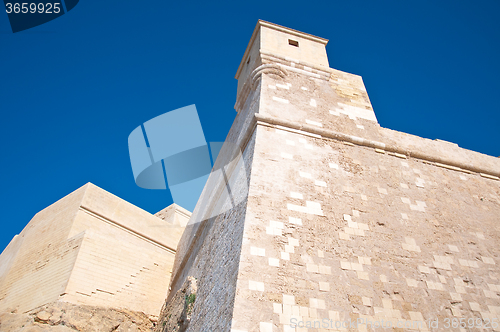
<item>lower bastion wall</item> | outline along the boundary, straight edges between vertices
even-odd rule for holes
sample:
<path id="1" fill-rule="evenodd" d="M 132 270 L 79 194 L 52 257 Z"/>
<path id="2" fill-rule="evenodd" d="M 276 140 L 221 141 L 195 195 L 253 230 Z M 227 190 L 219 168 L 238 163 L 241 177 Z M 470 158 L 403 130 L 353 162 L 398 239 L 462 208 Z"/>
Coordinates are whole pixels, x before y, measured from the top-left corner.
<path id="1" fill-rule="evenodd" d="M 15 237 L 0 257 L 0 331 L 11 331 L 16 322 L 23 321 L 26 327 L 35 326 L 46 329 L 63 324 L 43 321 L 38 315 L 41 307 L 55 320 L 66 308 L 73 313 L 64 317 L 71 319 L 75 316 L 91 314 L 95 321 L 82 330 L 73 326 L 73 330 L 94 331 L 99 321 L 104 325 L 99 331 L 107 331 L 108 325 L 114 325 L 109 331 L 121 330 L 133 322 L 127 320 L 127 313 L 140 312 L 147 317 L 148 329 L 152 328 L 167 293 L 177 242 L 191 213 L 174 204 L 159 212 L 157 217 L 89 183 L 45 209 L 36 215 L 19 235 Z M 107 307 L 116 311 L 110 318 L 106 316 Z M 92 309 L 84 309 L 90 305 Z"/>
<path id="2" fill-rule="evenodd" d="M 153 315 L 158 315 L 158 311 L 166 296 L 168 288 L 170 269 L 173 264 L 174 254 L 165 248 L 103 221 L 81 210 L 75 219 L 74 229 L 84 228 L 83 240 L 66 288 L 60 300 L 72 303 L 117 308 L 124 308 L 135 311 L 140 311 Z"/>
<path id="3" fill-rule="evenodd" d="M 79 236 L 68 238 L 75 215 L 78 210 L 79 204 L 85 192 L 85 188 L 81 188 L 36 214 L 20 234 L 12 240 L 18 243 L 17 250 L 9 250 L 10 244 L 0 257 L 0 266 L 5 265 L 0 276 L 0 311 L 12 310 L 25 311 L 36 307 L 45 303 L 57 300 L 64 291 L 83 237 Z"/>

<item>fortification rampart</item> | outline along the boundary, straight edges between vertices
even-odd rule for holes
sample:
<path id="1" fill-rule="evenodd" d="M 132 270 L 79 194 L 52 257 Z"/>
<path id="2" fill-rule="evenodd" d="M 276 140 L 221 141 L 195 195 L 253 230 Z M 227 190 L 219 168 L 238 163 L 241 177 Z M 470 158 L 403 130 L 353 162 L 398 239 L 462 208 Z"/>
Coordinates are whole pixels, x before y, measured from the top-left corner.
<path id="1" fill-rule="evenodd" d="M 200 214 L 191 220 L 201 225 L 211 225 L 202 232 L 185 232 L 180 247 L 197 249 L 183 251 L 184 255 L 176 258 L 173 279 L 178 290 L 189 275 L 197 277 L 197 295 L 187 331 L 197 331 L 215 325 L 219 331 L 306 331 L 305 325 L 332 330 L 343 330 L 334 323 L 359 322 L 353 330 L 365 331 L 374 329 L 363 322 L 390 322 L 394 328 L 431 330 L 431 322 L 438 321 L 437 330 L 447 330 L 446 321 L 474 318 L 484 323 L 499 319 L 500 311 L 499 261 L 500 159 L 463 149 L 452 143 L 421 138 L 380 127 L 360 77 L 328 68 L 324 47 L 327 40 L 259 21 L 237 72 L 238 94 L 235 108 L 239 113 L 228 137 L 251 137 L 250 141 L 237 139 L 247 164 L 248 188 L 240 187 L 247 196 L 245 205 L 224 213 L 225 217 L 210 222 Z M 216 211 L 221 206 L 215 197 L 209 206 Z M 318 326 L 326 320 L 334 325 Z M 221 291 L 220 280 L 228 289 Z"/>
<path id="2" fill-rule="evenodd" d="M 0 311 L 14 310 L 25 312 L 45 304 L 57 301 L 69 302 L 73 304 L 120 308 L 157 315 L 166 296 L 177 243 L 190 215 L 189 211 L 173 205 L 160 212 L 157 217 L 91 184 L 87 184 L 37 214 L 19 235 L 15 237 L 0 257 L 0 297 Z"/>

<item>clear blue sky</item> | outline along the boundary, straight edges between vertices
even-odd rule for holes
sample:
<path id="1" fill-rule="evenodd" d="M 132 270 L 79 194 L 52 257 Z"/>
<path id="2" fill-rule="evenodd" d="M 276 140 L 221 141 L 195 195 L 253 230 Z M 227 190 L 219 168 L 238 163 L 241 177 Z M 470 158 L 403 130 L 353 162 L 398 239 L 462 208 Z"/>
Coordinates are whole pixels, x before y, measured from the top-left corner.
<path id="1" fill-rule="evenodd" d="M 500 157 L 500 0 L 456 1 L 292 1 L 284 2 L 260 1 L 201 2 L 165 1 L 102 1 L 82 0 L 74 9 L 56 20 L 24 32 L 12 34 L 6 13 L 0 12 L 0 111 L 2 116 L 0 169 L 2 177 L 0 251 L 27 224 L 34 214 L 86 183 L 91 182 L 152 213 L 172 203 L 169 192 L 140 189 L 135 185 L 128 155 L 127 138 L 131 131 L 145 121 L 165 112 L 196 103 L 208 141 L 223 141 L 236 114 L 233 108 L 237 83 L 234 76 L 257 20 L 262 19 L 329 39 L 327 50 L 331 67 L 362 76 L 380 124 L 385 127 L 432 139 L 437 138 L 454 142 L 465 148 Z"/>

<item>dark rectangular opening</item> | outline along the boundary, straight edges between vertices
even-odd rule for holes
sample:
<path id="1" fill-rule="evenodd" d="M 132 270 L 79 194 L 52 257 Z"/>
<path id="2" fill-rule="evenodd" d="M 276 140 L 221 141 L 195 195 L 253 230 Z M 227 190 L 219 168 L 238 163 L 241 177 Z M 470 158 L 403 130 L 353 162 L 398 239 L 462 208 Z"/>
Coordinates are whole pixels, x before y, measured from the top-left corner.
<path id="1" fill-rule="evenodd" d="M 299 47 L 299 45 L 298 41 L 293 40 L 289 39 L 288 41 L 290 46 L 291 45 L 297 47 Z"/>

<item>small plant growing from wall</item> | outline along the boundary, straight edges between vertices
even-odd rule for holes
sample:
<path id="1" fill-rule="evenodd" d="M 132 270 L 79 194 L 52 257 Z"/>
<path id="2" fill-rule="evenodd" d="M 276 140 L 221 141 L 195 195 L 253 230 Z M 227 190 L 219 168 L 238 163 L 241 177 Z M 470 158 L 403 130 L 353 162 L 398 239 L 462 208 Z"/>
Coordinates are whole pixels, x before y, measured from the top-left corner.
<path id="1" fill-rule="evenodd" d="M 191 314 L 192 310 L 194 306 L 194 303 L 196 299 L 196 294 L 193 293 L 188 296 L 187 294 L 186 297 L 186 311 L 188 315 Z"/>
<path id="2" fill-rule="evenodd" d="M 188 328 L 196 299 L 196 290 L 197 292 L 196 279 L 190 275 L 181 287 L 169 301 L 164 303 L 159 319 L 160 324 L 156 328 L 155 332 L 184 332 Z"/>

